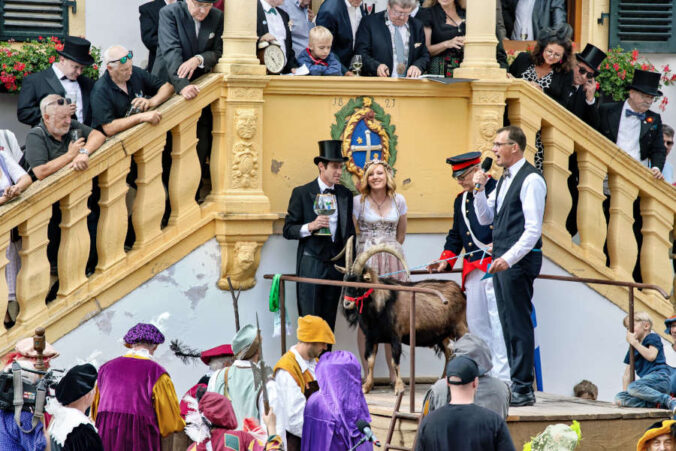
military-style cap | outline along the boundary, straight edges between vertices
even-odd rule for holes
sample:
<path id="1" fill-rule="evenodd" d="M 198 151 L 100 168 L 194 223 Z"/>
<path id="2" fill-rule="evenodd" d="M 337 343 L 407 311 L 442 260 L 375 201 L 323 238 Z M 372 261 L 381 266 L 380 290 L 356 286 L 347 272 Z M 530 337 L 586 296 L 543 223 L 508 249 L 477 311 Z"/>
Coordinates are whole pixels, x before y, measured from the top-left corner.
<path id="1" fill-rule="evenodd" d="M 460 176 L 473 166 L 480 164 L 481 152 L 469 152 L 462 154 L 447 158 L 445 163 L 452 165 L 453 173 L 453 177 L 456 178 Z"/>

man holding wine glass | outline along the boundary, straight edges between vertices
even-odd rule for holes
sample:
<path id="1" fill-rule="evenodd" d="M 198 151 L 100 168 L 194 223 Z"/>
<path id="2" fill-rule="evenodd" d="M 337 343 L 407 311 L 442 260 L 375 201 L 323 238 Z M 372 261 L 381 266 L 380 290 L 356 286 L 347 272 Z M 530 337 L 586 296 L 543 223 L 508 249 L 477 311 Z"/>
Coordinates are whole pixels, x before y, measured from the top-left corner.
<path id="1" fill-rule="evenodd" d="M 344 164 L 347 159 L 342 154 L 342 140 L 328 140 L 318 142 L 320 154 L 313 159 L 319 170 L 318 178 L 302 186 L 294 188 L 290 199 L 282 235 L 287 239 L 299 240 L 296 270 L 297 276 L 333 280 L 342 280 L 342 275 L 335 269 L 334 264 L 344 265 L 344 261 L 331 262 L 331 258 L 340 253 L 349 237 L 355 235 L 354 225 L 351 217 L 353 205 L 353 196 L 349 189 L 339 184 Z M 298 316 L 313 315 L 320 316 L 334 329 L 341 288 L 337 287 L 298 283 L 297 288 Z"/>

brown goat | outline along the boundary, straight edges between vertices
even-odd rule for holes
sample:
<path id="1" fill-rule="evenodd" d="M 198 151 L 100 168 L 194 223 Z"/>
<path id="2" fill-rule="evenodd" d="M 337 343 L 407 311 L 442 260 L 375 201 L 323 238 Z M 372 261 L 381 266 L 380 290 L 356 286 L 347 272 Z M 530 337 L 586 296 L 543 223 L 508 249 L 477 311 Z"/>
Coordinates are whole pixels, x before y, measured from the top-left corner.
<path id="1" fill-rule="evenodd" d="M 346 268 L 337 268 L 345 274 L 344 281 L 365 282 L 376 281 L 383 284 L 424 287 L 437 290 L 445 297 L 447 303 L 442 302 L 437 296 L 425 293 L 416 293 L 416 345 L 422 347 L 434 347 L 439 353 L 444 352 L 447 364 L 451 357 L 450 340 L 459 338 L 467 332 L 465 313 L 466 309 L 466 299 L 461 289 L 456 282 L 447 280 L 426 280 L 414 282 L 401 282 L 385 278 L 379 278 L 374 270 L 366 266 L 367 259 L 380 252 L 387 252 L 400 259 L 406 268 L 406 264 L 398 251 L 386 245 L 377 245 L 360 254 L 352 264 L 351 237 L 346 247 Z M 392 363 L 395 370 L 395 393 L 401 393 L 405 388 L 399 370 L 402 343 L 409 344 L 409 323 L 412 293 L 408 292 L 399 292 L 391 290 L 377 289 L 367 296 L 368 289 L 356 288 L 345 288 L 343 305 L 346 318 L 353 327 L 357 322 L 365 335 L 366 345 L 364 358 L 368 361 L 368 373 L 362 388 L 364 393 L 368 393 L 374 385 L 373 374 L 378 343 L 392 344 Z M 362 298 L 358 307 L 353 300 Z"/>

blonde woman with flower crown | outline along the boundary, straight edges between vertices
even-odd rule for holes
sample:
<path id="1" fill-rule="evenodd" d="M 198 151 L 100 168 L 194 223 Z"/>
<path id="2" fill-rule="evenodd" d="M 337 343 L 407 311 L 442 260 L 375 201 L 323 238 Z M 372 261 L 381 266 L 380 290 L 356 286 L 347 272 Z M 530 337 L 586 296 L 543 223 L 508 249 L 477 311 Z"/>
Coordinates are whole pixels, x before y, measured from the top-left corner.
<path id="1" fill-rule="evenodd" d="M 407 206 L 404 197 L 396 192 L 396 184 L 393 177 L 393 171 L 389 164 L 382 160 L 376 159 L 366 163 L 359 188 L 360 194 L 355 197 L 353 203 L 353 218 L 359 230 L 357 249 L 358 254 L 377 244 L 386 243 L 399 251 L 404 256 L 402 246 L 405 238 L 407 223 Z M 402 263 L 393 255 L 386 253 L 378 253 L 369 259 L 367 265 L 376 271 L 380 275 L 404 270 Z M 363 332 L 359 328 L 358 333 L 358 345 L 363 368 L 367 369 L 367 364 L 364 359 L 365 339 Z M 395 375 L 392 365 L 391 345 L 386 344 L 386 359 L 390 373 L 390 380 L 393 384 Z M 399 272 L 386 277 L 403 281 L 409 280 L 406 272 Z"/>

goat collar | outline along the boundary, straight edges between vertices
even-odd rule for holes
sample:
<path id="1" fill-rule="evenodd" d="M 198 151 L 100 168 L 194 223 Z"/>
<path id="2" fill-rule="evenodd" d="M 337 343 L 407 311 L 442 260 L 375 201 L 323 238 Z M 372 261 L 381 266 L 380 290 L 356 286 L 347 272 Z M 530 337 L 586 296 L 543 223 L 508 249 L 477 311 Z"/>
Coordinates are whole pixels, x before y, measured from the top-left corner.
<path id="1" fill-rule="evenodd" d="M 361 314 L 363 310 L 364 300 L 368 299 L 373 292 L 374 291 L 372 288 L 367 290 L 364 294 L 358 297 L 354 297 L 346 296 L 343 298 L 349 302 L 352 302 L 356 304 L 356 305 L 359 309 L 359 313 Z"/>

